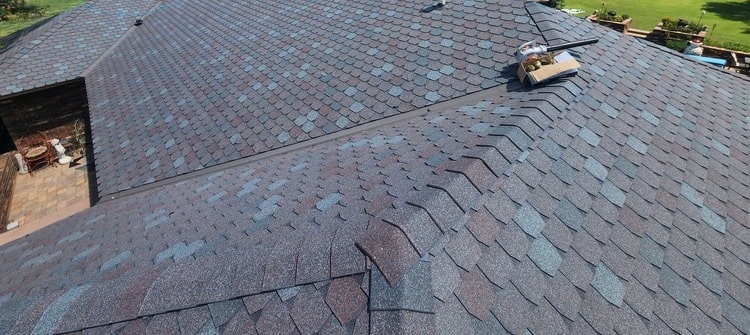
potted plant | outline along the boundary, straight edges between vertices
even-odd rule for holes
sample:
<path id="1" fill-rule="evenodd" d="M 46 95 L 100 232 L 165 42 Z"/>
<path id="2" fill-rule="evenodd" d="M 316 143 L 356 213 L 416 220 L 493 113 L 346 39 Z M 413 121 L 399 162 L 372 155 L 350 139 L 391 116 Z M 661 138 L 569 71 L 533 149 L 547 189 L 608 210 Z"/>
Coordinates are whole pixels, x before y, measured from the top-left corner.
<path id="1" fill-rule="evenodd" d="M 681 19 L 676 20 L 669 17 L 664 17 L 657 25 L 654 29 L 654 33 L 666 40 L 677 39 L 687 41 L 694 41 L 702 43 L 705 38 L 707 26 Z"/>
<path id="2" fill-rule="evenodd" d="M 598 23 L 598 24 L 606 26 L 618 31 L 625 33 L 629 30 L 632 24 L 632 18 L 627 14 L 618 15 L 616 11 L 607 9 L 602 2 L 602 6 L 600 10 L 596 10 L 593 14 L 588 17 L 589 21 Z"/>

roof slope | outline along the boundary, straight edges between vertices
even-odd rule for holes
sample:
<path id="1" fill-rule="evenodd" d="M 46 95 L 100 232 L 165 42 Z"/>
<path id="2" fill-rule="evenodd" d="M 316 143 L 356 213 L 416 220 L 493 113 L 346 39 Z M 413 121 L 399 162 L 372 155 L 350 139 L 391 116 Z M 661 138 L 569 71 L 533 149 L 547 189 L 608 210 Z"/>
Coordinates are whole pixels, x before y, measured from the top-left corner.
<path id="1" fill-rule="evenodd" d="M 181 0 L 165 2 L 91 73 L 87 81 L 100 194 L 106 195 L 307 140 L 460 96 L 507 81 L 501 73 L 511 61 L 508 50 L 516 48 L 519 41 L 535 38 L 528 17 L 509 13 L 502 2 L 467 2 L 453 4 L 450 10 L 419 13 L 419 4 L 399 1 L 355 1 L 317 2 L 303 1 L 237 3 L 233 1 L 194 2 Z M 128 157 L 128 164 L 123 164 L 122 157 Z"/>
<path id="2" fill-rule="evenodd" d="M 509 155 L 514 141 L 525 142 L 528 138 L 521 132 L 514 133 L 511 140 L 491 124 L 505 119 L 512 120 L 516 105 L 503 105 L 487 100 L 461 108 L 430 113 L 403 123 L 388 125 L 271 158 L 99 204 L 95 208 L 62 222 L 2 251 L 22 256 L 2 264 L 2 271 L 20 268 L 3 289 L 7 294 L 6 310 L 35 303 L 45 303 L 75 294 L 59 317 L 58 331 L 68 331 L 186 309 L 205 304 L 272 292 L 296 292 L 310 284 L 325 286 L 332 280 L 357 281 L 354 292 L 371 293 L 358 287 L 369 282 L 369 269 L 364 254 L 354 245 L 369 228 L 384 226 L 377 218 L 408 201 L 420 204 L 434 198 L 448 205 L 453 203 L 438 187 L 475 186 L 484 189 L 510 161 L 497 152 L 501 149 Z M 416 244 L 422 253 L 430 249 L 445 233 L 437 226 L 414 227 L 422 238 Z M 486 94 L 501 102 L 511 94 L 520 102 L 537 95 L 526 92 L 507 92 L 497 89 Z M 85 311 L 102 299 L 100 292 L 106 288 L 111 305 L 96 315 L 87 315 Z M 349 307 L 333 311 L 344 326 L 355 319 L 339 315 Z M 410 254 L 391 254 L 398 263 L 410 260 Z M 14 331 L 22 332 L 37 324 L 16 324 Z M 454 186 L 434 184 L 435 179 L 443 179 Z M 31 288 L 27 280 L 29 275 L 38 277 Z M 346 297 L 341 303 L 351 305 L 350 294 L 341 293 Z M 471 169 L 470 179 L 461 174 L 466 167 Z M 363 311 L 367 300 L 364 296 L 357 311 Z M 455 207 L 448 213 L 461 215 L 462 209 Z M 497 166 L 495 171 L 488 169 L 486 164 Z M 7 317 L 15 319 L 16 315 L 8 311 Z M 380 233 L 395 233 L 387 229 Z"/>
<path id="3" fill-rule="evenodd" d="M 3 66 L 3 70 L 0 74 L 0 96 L 7 95 L 63 82 L 77 78 L 126 33 L 136 19 L 145 15 L 158 1 L 152 0 L 119 1 L 103 0 L 91 0 L 82 5 L 60 15 L 27 33 L 0 53 L 0 62 Z"/>
<path id="4" fill-rule="evenodd" d="M 531 3 L 515 2 L 500 10 L 536 23 L 547 41 L 599 36 L 600 43 L 574 50 L 582 67 L 578 75 L 532 89 L 520 86 L 507 69 L 502 70 L 506 84 L 431 107 L 402 119 L 269 157 L 105 202 L 18 241 L 0 247 L 8 284 L 0 289 L 0 331 L 18 333 L 87 330 L 94 332 L 180 332 L 338 333 L 633 333 L 750 333 L 750 226 L 750 98 L 736 89 L 750 86 L 747 79 L 677 56 L 657 47 Z M 573 26 L 568 36 L 557 33 Z"/>

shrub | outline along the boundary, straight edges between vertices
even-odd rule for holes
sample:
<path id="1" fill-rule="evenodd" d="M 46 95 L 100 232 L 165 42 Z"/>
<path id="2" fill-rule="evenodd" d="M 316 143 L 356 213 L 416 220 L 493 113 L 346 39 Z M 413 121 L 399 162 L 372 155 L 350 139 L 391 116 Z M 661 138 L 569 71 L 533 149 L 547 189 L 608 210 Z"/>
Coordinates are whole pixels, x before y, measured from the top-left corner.
<path id="1" fill-rule="evenodd" d="M 681 40 L 666 40 L 664 45 L 668 48 L 672 49 L 681 53 L 684 51 L 687 46 L 687 41 Z"/>
<path id="2" fill-rule="evenodd" d="M 608 10 L 604 7 L 602 10 L 596 13 L 597 15 L 597 19 L 602 20 L 608 21 L 621 22 L 629 18 L 630 16 L 626 14 L 622 15 L 623 16 L 617 15 L 616 11 L 612 10 Z"/>
<path id="3" fill-rule="evenodd" d="M 697 23 L 691 22 L 681 19 L 676 21 L 673 19 L 665 16 L 662 20 L 662 28 L 666 30 L 676 31 L 688 33 L 692 34 L 696 34 L 702 31 L 706 30 L 706 27 Z"/>
<path id="4" fill-rule="evenodd" d="M 547 0 L 545 4 L 546 4 L 546 6 L 557 9 L 562 9 L 564 6 L 564 0 Z"/>
<path id="5" fill-rule="evenodd" d="M 49 6 L 43 6 L 27 4 L 25 0 L 0 0 L 0 21 L 4 21 L 19 18 L 27 18 L 35 16 L 41 16 L 48 7 Z"/>
<path id="6" fill-rule="evenodd" d="M 711 39 L 706 39 L 704 42 L 705 45 L 708 45 L 726 49 L 742 51 L 746 52 L 750 52 L 750 44 L 744 44 L 731 41 L 724 41 L 713 38 Z"/>

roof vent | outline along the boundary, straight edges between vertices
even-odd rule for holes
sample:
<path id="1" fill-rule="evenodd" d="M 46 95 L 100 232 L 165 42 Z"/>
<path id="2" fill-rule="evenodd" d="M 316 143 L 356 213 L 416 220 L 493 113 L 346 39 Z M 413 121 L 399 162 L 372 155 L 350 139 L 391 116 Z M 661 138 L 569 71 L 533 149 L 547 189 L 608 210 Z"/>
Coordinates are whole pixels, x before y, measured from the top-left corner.
<path id="1" fill-rule="evenodd" d="M 135 26 L 139 26 L 142 25 L 143 21 L 142 19 L 136 19 L 134 24 Z"/>
<path id="2" fill-rule="evenodd" d="M 446 5 L 447 1 L 448 0 L 439 0 L 432 5 L 426 7 L 421 10 L 420 11 L 420 12 L 427 13 L 431 12 L 435 10 L 439 10 L 443 8 Z"/>

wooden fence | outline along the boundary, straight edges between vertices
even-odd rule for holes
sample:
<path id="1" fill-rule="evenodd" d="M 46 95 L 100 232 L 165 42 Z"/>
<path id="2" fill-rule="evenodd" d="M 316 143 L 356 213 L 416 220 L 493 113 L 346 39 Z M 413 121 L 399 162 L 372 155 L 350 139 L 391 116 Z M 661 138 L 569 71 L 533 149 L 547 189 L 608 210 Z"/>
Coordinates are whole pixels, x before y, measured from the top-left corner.
<path id="1" fill-rule="evenodd" d="M 0 154 L 0 232 L 4 232 L 9 219 L 10 206 L 11 204 L 13 188 L 17 171 L 17 165 L 12 152 Z"/>

